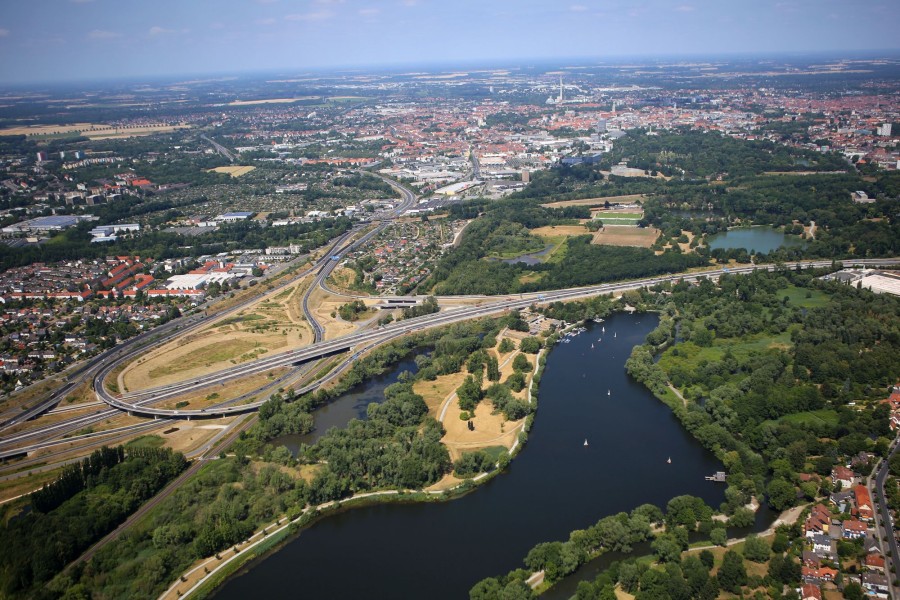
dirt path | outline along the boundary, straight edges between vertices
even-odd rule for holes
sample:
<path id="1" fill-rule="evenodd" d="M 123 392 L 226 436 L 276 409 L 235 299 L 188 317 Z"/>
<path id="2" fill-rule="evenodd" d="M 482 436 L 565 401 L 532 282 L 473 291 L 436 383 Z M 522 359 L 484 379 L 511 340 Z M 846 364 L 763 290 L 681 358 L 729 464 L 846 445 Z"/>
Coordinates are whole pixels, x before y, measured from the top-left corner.
<path id="1" fill-rule="evenodd" d="M 687 408 L 687 401 L 677 388 L 675 388 L 672 384 L 667 382 L 667 385 L 670 390 L 681 400 L 685 408 L 686 406 Z"/>
<path id="2" fill-rule="evenodd" d="M 777 527 L 784 525 L 791 525 L 795 523 L 802 512 L 808 505 L 803 505 L 794 507 L 782 512 L 780 516 L 775 520 L 769 528 L 757 534 L 759 537 L 763 537 L 775 534 Z M 720 546 L 712 545 L 693 547 L 689 549 L 690 552 L 715 549 Z M 729 547 L 744 542 L 746 537 L 740 538 L 732 538 L 727 540 L 726 547 Z"/>

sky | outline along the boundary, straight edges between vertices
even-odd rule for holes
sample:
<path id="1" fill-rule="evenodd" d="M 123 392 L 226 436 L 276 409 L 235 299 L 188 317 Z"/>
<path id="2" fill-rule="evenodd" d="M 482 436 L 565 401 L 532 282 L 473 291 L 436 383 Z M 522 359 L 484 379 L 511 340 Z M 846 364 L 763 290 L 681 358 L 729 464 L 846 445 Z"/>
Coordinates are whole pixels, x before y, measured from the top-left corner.
<path id="1" fill-rule="evenodd" d="M 495 63 L 506 65 L 536 60 L 581 58 L 602 61 L 618 57 L 829 52 L 900 49 L 900 7 L 896 0 L 659 0 L 0 0 L 0 84 L 153 77 L 173 75 L 259 71 L 295 71 L 360 66 Z"/>

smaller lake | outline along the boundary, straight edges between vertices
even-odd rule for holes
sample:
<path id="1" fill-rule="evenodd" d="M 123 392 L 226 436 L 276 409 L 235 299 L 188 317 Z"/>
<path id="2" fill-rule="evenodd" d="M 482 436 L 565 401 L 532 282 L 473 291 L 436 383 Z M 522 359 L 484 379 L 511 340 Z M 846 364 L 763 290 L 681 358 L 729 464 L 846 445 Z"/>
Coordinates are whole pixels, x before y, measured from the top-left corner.
<path id="1" fill-rule="evenodd" d="M 521 255 L 510 259 L 500 259 L 500 261 L 509 264 L 523 263 L 529 266 L 533 266 L 542 262 L 546 256 L 553 248 L 553 244 L 550 244 L 540 251 Z"/>
<path id="2" fill-rule="evenodd" d="M 313 411 L 315 427 L 311 432 L 302 435 L 296 434 L 285 435 L 272 439 L 269 443 L 275 447 L 286 446 L 295 457 L 301 444 L 311 445 L 317 441 L 332 427 L 344 428 L 353 419 L 367 419 L 367 406 L 372 403 L 381 403 L 385 400 L 384 391 L 387 387 L 397 382 L 402 372 L 416 373 L 418 368 L 412 355 L 390 367 L 386 373 L 372 378 L 350 390 L 335 400 Z"/>
<path id="3" fill-rule="evenodd" d="M 768 227 L 754 227 L 733 229 L 709 237 L 709 246 L 710 250 L 719 249 L 737 249 L 744 248 L 750 253 L 769 253 L 783 246 L 798 246 L 803 245 L 804 241 L 799 238 Z"/>

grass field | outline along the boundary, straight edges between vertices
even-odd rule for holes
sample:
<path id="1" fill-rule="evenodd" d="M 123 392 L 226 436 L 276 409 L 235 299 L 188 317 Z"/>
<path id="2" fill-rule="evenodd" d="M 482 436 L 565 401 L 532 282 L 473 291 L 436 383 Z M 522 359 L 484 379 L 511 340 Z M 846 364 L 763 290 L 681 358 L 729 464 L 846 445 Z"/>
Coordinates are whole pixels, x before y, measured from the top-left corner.
<path id="1" fill-rule="evenodd" d="M 531 233 L 540 237 L 549 243 L 553 245 L 552 249 L 544 256 L 541 262 L 558 263 L 562 261 L 566 254 L 567 248 L 565 241 L 570 237 L 591 234 L 583 225 L 559 225 L 557 226 L 547 226 L 531 230 Z"/>
<path id="2" fill-rule="evenodd" d="M 200 331 L 178 338 L 140 357 L 137 362 L 129 364 L 122 375 L 122 382 L 130 392 L 212 372 L 258 356 L 264 353 L 296 349 L 309 343 L 313 337 L 302 314 L 300 302 L 307 283 L 298 282 L 270 296 L 265 296 L 236 315 L 217 320 L 213 319 Z"/>
<path id="3" fill-rule="evenodd" d="M 643 217 L 643 213 L 608 211 L 597 211 L 596 216 L 605 222 L 608 219 L 631 220 L 638 220 Z"/>
<path id="4" fill-rule="evenodd" d="M 649 248 L 656 240 L 659 235 L 659 230 L 654 228 L 620 227 L 615 226 L 605 227 L 595 233 L 591 244 L 601 245 L 622 246 Z M 606 224 L 606 219 L 602 219 Z"/>
<path id="5" fill-rule="evenodd" d="M 125 444 L 125 448 L 155 448 L 162 447 L 165 443 L 164 439 L 157 435 L 144 435 L 130 441 Z"/>
<path id="6" fill-rule="evenodd" d="M 666 372 L 678 365 L 689 370 L 698 369 L 701 362 L 705 361 L 711 363 L 721 361 L 728 349 L 739 360 L 745 359 L 753 352 L 758 352 L 778 348 L 786 348 L 791 346 L 790 333 L 785 332 L 777 336 L 756 335 L 739 340 L 731 339 L 715 339 L 713 345 L 708 347 L 701 347 L 689 341 L 681 343 L 665 352 L 658 363 Z M 674 356 L 672 352 L 674 348 L 678 348 L 678 356 Z"/>
<path id="7" fill-rule="evenodd" d="M 258 342 L 250 340 L 232 340 L 217 341 L 193 350 L 190 354 L 180 357 L 178 361 L 152 369 L 149 373 L 151 378 L 160 378 L 169 375 L 198 368 L 203 366 L 207 366 L 236 358 L 260 346 Z"/>
<path id="8" fill-rule="evenodd" d="M 786 415 L 776 420 L 766 421 L 770 423 L 786 422 L 796 425 L 816 427 L 815 426 L 826 425 L 833 428 L 838 426 L 839 422 L 839 418 L 836 411 L 828 409 L 822 409 L 820 410 L 803 412 Z"/>
<path id="9" fill-rule="evenodd" d="M 780 297 L 788 297 L 789 303 L 795 306 L 803 308 L 817 308 L 825 306 L 830 302 L 830 298 L 828 294 L 818 290 L 809 290 L 794 286 L 790 286 L 783 290 L 779 290 L 777 294 Z"/>
<path id="10" fill-rule="evenodd" d="M 235 178 L 240 177 L 254 170 L 257 167 L 251 166 L 239 166 L 222 166 L 211 169 L 210 171 L 220 173 L 227 174 Z"/>

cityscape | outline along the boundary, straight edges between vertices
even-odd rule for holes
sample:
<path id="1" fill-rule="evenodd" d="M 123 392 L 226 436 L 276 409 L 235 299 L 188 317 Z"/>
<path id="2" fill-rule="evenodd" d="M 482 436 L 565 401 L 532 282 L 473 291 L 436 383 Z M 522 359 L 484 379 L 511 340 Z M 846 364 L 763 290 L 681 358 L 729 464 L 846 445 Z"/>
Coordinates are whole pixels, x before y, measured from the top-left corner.
<path id="1" fill-rule="evenodd" d="M 523 1 L 520 6 L 437 6 L 425 0 L 370 6 L 355 2 L 226 1 L 215 17 L 167 2 L 126 11 L 103 0 L 54 0 L 55 8 L 18 5 L 0 20 L 0 52 L 13 59 L 0 69 L 0 535 L 0 598 L 220 598 L 270 597 L 662 600 L 734 598 L 820 600 L 900 597 L 897 568 L 900 502 L 900 62 L 897 7 L 877 0 L 843 32 L 837 3 L 764 3 L 765 24 L 741 7 L 656 0 L 631 7 Z M 65 69 L 62 53 L 78 38 L 83 62 Z M 522 40 L 539 23 L 544 29 L 538 47 Z M 595 39 L 581 34 L 593 22 L 601 27 Z"/>

